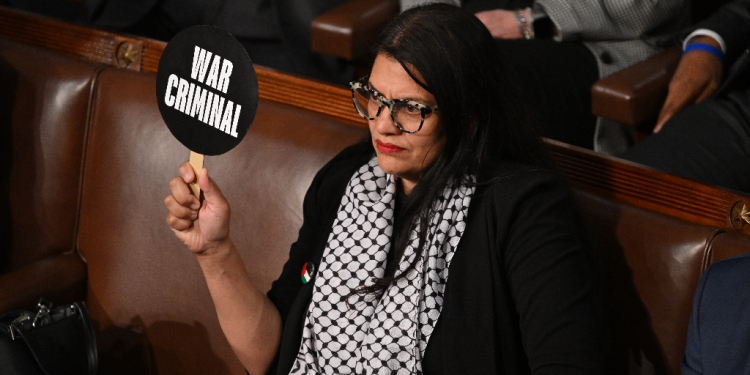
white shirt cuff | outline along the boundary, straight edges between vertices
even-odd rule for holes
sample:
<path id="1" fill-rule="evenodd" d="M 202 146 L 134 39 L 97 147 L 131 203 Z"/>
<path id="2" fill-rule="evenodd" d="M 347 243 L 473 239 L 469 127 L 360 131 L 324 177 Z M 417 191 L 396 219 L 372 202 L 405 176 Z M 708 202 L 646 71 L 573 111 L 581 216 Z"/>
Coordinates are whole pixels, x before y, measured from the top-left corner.
<path id="1" fill-rule="evenodd" d="M 726 55 L 726 46 L 724 41 L 721 36 L 717 33 L 711 30 L 707 29 L 697 29 L 691 33 L 684 39 L 683 44 L 683 51 L 687 45 L 692 38 L 699 36 L 707 36 L 712 38 L 716 40 L 720 46 L 722 52 Z"/>

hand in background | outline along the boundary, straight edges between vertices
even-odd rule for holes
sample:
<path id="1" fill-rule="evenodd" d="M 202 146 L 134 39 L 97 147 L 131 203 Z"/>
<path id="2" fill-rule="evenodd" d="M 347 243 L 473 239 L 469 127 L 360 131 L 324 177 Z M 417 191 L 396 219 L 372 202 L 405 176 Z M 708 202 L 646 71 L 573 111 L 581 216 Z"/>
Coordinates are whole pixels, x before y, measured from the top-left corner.
<path id="1" fill-rule="evenodd" d="M 504 10 L 500 9 L 493 10 L 477 12 L 475 15 L 487 28 L 495 39 L 518 39 L 522 37 L 515 11 Z"/>
<path id="2" fill-rule="evenodd" d="M 657 123 L 653 132 L 658 133 L 667 121 L 686 106 L 698 103 L 710 97 L 720 85 L 723 73 L 722 62 L 711 53 L 703 51 L 690 51 L 682 57 L 669 85 L 667 98 L 660 112 Z M 690 41 L 714 45 L 718 49 L 719 45 L 712 37 L 700 36 Z"/>
<path id="3" fill-rule="evenodd" d="M 215 182 L 209 178 L 207 169 L 203 169 L 198 178 L 198 182 L 204 196 L 202 204 L 190 191 L 188 184 L 194 181 L 196 177 L 189 163 L 185 162 L 179 168 L 180 177 L 173 178 L 169 183 L 171 194 L 165 198 L 164 203 L 168 210 L 167 222 L 177 237 L 196 255 L 204 254 L 212 249 L 215 249 L 229 240 L 229 229 L 230 207 Z"/>

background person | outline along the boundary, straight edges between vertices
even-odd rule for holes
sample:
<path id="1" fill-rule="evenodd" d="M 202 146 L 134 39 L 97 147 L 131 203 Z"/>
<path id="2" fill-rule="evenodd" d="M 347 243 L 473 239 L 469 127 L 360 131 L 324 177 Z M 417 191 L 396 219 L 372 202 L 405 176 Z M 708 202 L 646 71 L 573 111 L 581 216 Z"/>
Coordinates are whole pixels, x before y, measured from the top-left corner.
<path id="1" fill-rule="evenodd" d="M 750 373 L 750 309 L 747 302 L 747 294 L 750 289 L 750 254 L 744 254 L 714 263 L 704 272 L 696 289 L 688 333 L 686 350 L 682 359 L 681 371 L 682 375 L 745 374 Z"/>
<path id="2" fill-rule="evenodd" d="M 653 134 L 620 156 L 624 159 L 653 167 L 663 171 L 750 193 L 750 105 L 750 4 L 750 0 L 738 0 L 723 6 L 717 13 L 683 33 L 685 52 L 669 85 L 669 92 Z"/>
<path id="3" fill-rule="evenodd" d="M 197 177 L 206 198 L 201 205 L 185 185 L 196 178 L 187 164 L 180 166 L 180 176 L 170 182 L 171 194 L 164 200 L 168 210 L 167 222 L 196 257 L 203 270 L 225 335 L 249 373 L 301 374 L 382 373 L 518 373 L 600 374 L 603 364 L 601 311 L 587 244 L 568 187 L 548 168 L 543 146 L 512 97 L 507 96 L 499 50 L 485 27 L 472 15 L 452 6 L 438 4 L 406 11 L 385 29 L 371 74 L 350 84 L 358 112 L 369 120 L 370 140 L 345 149 L 317 174 L 304 200 L 304 223 L 281 274 L 266 297 L 252 285 L 228 233 L 230 208 L 205 169 Z"/>
<path id="4" fill-rule="evenodd" d="M 478 17 L 490 31 L 506 55 L 506 69 L 517 77 L 523 101 L 528 102 L 533 113 L 540 121 L 542 136 L 608 154 L 619 154 L 633 145 L 633 133 L 630 127 L 604 119 L 597 119 L 591 112 L 591 87 L 597 80 L 638 62 L 662 50 L 673 34 L 688 26 L 691 18 L 690 0 L 662 0 L 645 2 L 634 0 L 607 0 L 585 1 L 551 0 L 463 0 L 461 6 Z M 421 2 L 425 0 L 401 0 L 405 2 Z"/>

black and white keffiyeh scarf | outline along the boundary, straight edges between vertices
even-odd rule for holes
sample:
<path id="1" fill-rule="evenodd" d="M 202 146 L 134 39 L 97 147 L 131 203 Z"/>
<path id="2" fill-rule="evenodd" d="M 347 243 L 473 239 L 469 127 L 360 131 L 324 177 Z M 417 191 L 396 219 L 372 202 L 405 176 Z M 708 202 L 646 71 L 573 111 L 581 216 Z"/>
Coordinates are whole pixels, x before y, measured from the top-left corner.
<path id="1" fill-rule="evenodd" d="M 382 295 L 350 295 L 355 288 L 364 285 L 372 285 L 372 279 L 383 277 L 392 234 L 396 191 L 395 176 L 386 174 L 379 168 L 376 156 L 354 174 L 346 188 L 315 278 L 311 302 L 306 315 L 300 349 L 290 374 L 405 374 L 422 373 L 421 360 L 442 308 L 444 291 L 451 259 L 464 230 L 469 204 L 474 191 L 474 186 L 446 187 L 431 219 L 425 249 L 418 255 L 414 249 L 418 247 L 417 232 L 413 232 L 396 274 L 402 274 L 415 257 L 419 257 L 415 268 L 387 288 Z"/>

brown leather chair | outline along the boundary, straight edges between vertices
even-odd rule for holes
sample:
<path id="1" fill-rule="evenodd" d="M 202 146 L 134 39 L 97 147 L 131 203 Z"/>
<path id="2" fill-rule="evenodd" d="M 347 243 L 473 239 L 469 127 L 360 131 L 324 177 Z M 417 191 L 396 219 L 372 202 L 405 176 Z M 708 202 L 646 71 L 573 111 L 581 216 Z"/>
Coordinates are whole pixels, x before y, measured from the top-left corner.
<path id="1" fill-rule="evenodd" d="M 371 49 L 379 33 L 390 19 L 399 13 L 399 0 L 351 0 L 315 18 L 311 25 L 311 47 L 313 52 L 334 56 L 355 63 L 357 68 L 355 76 L 361 76 L 369 72 L 374 56 L 371 56 Z"/>
<path id="2" fill-rule="evenodd" d="M 0 39 L 0 127 L 1 135 L 0 180 L 0 241 L 4 244 L 0 254 L 0 273 L 8 273 L 15 282 L 7 284 L 0 283 L 0 311 L 19 306 L 34 306 L 37 298 L 23 299 L 17 291 L 22 287 L 57 300 L 70 300 L 71 296 L 83 290 L 84 283 L 69 275 L 85 271 L 76 253 L 80 185 L 89 111 L 89 102 L 96 78 L 103 67 L 99 64 L 73 59 L 32 46 Z M 32 268 L 38 276 L 31 278 L 25 277 Z M 57 280 L 53 285 L 46 280 Z"/>
<path id="3" fill-rule="evenodd" d="M 637 130 L 638 140 L 646 137 L 651 131 L 667 94 L 668 84 L 679 62 L 681 55 L 681 48 L 676 46 L 659 53 L 647 59 L 599 80 L 592 87 L 592 111 L 595 115 L 632 126 Z"/>
<path id="4" fill-rule="evenodd" d="M 0 187 L 4 199 L 0 200 L 0 238 L 5 245 L 0 252 L 0 311 L 22 308 L 32 309 L 41 295 L 57 303 L 65 303 L 80 300 L 85 288 L 86 275 L 85 262 L 77 253 L 81 184 L 92 93 L 99 74 L 108 66 L 138 70 L 142 67 L 155 69 L 159 60 L 141 59 L 142 50 L 164 50 L 153 42 L 91 29 L 78 25 L 57 21 L 51 18 L 0 7 L 0 125 L 5 143 L 0 163 L 3 172 Z"/>
<path id="5" fill-rule="evenodd" d="M 679 362 L 685 347 L 688 321 L 692 306 L 693 293 L 702 272 L 712 263 L 750 250 L 749 223 L 740 216 L 750 204 L 743 199 L 730 198 L 722 204 L 716 199 L 719 189 L 662 173 L 656 170 L 557 142 L 547 141 L 556 161 L 575 187 L 575 196 L 592 244 L 596 250 L 593 256 L 600 272 L 610 346 L 608 352 L 606 374 L 679 374 Z M 713 218 L 710 223 L 703 219 Z"/>
<path id="6" fill-rule="evenodd" d="M 189 151 L 174 139 L 161 118 L 156 104 L 154 75 L 109 68 L 101 74 L 95 90 L 82 191 L 81 221 L 78 248 L 87 261 L 88 275 L 87 305 L 97 328 L 102 373 L 177 374 L 242 373 L 242 369 L 222 333 L 201 272 L 194 258 L 176 238 L 165 222 L 166 212 L 162 202 L 168 191 L 167 181 L 177 174 L 177 167 L 189 157 Z M 223 155 L 206 157 L 205 164 L 233 207 L 231 232 L 235 243 L 248 267 L 251 278 L 261 290 L 269 290 L 271 281 L 277 278 L 301 223 L 301 200 L 316 171 L 344 147 L 362 138 L 366 129 L 345 125 L 329 116 L 262 99 L 253 124 L 240 146 Z"/>

